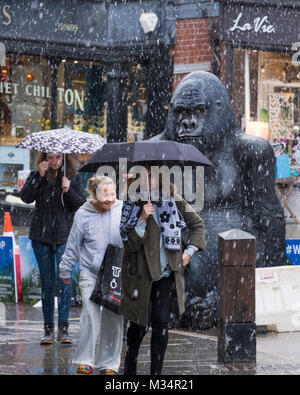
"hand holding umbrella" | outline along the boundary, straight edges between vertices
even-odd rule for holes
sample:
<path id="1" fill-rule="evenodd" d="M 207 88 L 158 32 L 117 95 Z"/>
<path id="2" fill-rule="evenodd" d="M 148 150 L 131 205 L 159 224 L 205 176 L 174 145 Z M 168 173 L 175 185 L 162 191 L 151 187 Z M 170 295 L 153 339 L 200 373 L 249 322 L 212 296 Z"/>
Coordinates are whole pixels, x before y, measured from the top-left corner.
<path id="1" fill-rule="evenodd" d="M 70 187 L 70 181 L 67 177 L 63 176 L 62 181 L 62 189 L 64 193 L 67 193 L 69 191 Z"/>
<path id="2" fill-rule="evenodd" d="M 39 162 L 38 169 L 41 176 L 42 177 L 44 177 L 49 168 L 49 162 L 47 161 L 42 161 L 40 164 Z"/>
<path id="3" fill-rule="evenodd" d="M 141 215 L 139 219 L 141 222 L 145 224 L 149 216 L 154 214 L 154 209 L 151 202 L 149 201 L 145 204 L 144 204 Z"/>

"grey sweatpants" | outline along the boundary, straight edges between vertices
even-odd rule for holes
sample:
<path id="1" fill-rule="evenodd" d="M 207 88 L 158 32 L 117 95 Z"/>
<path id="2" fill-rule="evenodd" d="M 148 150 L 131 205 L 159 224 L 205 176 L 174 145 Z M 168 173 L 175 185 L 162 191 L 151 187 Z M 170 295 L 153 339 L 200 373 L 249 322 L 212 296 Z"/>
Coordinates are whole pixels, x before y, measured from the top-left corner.
<path id="1" fill-rule="evenodd" d="M 81 278 L 79 283 L 82 299 L 82 308 L 80 320 L 80 338 L 78 346 L 74 356 L 73 363 L 78 364 L 88 364 L 94 368 L 103 369 L 111 369 L 117 372 L 119 368 L 123 342 L 123 316 L 112 312 L 104 307 L 100 307 L 89 299 L 95 285 L 96 280 L 92 278 Z"/>

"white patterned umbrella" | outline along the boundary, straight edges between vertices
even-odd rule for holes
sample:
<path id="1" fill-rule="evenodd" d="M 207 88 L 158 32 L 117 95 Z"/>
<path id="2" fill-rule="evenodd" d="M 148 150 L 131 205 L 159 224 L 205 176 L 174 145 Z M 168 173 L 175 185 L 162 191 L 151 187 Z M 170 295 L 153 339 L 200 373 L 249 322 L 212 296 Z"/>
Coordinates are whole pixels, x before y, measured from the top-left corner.
<path id="1" fill-rule="evenodd" d="M 36 132 L 31 133 L 24 138 L 15 148 L 24 148 L 49 153 L 64 153 L 64 175 L 66 175 L 66 161 L 65 154 L 69 153 L 80 154 L 91 154 L 101 148 L 106 143 L 105 139 L 98 135 L 66 128 L 62 128 L 58 129 L 54 129 L 46 131 Z"/>
<path id="2" fill-rule="evenodd" d="M 22 140 L 15 148 L 23 148 L 50 153 L 60 153 L 91 154 L 101 148 L 106 142 L 102 137 L 98 135 L 66 128 L 59 129 L 55 129 L 44 131 L 31 133 Z"/>

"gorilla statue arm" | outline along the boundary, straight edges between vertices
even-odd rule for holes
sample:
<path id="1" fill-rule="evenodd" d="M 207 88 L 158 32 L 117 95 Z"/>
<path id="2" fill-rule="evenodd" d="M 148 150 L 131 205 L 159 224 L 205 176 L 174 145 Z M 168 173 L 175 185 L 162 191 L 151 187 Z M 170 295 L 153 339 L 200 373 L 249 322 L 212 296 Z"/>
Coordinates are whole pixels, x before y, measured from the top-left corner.
<path id="1" fill-rule="evenodd" d="M 235 141 L 236 148 L 235 151 L 236 158 L 241 168 L 241 177 L 243 200 L 242 198 L 244 213 L 244 223 L 245 229 L 256 236 L 257 242 L 257 267 L 282 265 L 284 256 L 285 246 L 285 227 L 284 212 L 275 190 L 275 158 L 273 150 L 270 144 L 262 138 L 251 136 L 241 132 L 240 138 Z M 249 217 L 252 221 L 252 224 L 249 223 Z"/>
<path id="2" fill-rule="evenodd" d="M 169 139 L 168 139 L 164 132 L 161 133 L 150 138 L 149 140 L 153 141 L 164 140 L 171 140 Z"/>

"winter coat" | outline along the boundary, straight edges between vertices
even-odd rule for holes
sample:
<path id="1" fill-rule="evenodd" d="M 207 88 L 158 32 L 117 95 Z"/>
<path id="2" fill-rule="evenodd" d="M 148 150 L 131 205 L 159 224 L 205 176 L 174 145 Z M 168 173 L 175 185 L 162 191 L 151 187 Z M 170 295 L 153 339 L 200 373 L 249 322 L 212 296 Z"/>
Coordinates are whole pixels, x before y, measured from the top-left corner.
<path id="1" fill-rule="evenodd" d="M 146 326 L 148 322 L 148 309 L 153 279 L 157 278 L 161 275 L 160 254 L 160 229 L 153 216 L 149 216 L 147 222 L 144 237 L 142 238 L 137 234 L 134 228 L 129 231 L 128 236 L 128 241 L 124 241 L 124 251 L 121 274 L 121 285 L 122 289 L 121 304 L 121 313 L 128 319 L 142 326 Z M 204 225 L 203 221 L 185 200 L 176 195 L 176 204 L 178 209 L 181 213 L 189 229 L 189 238 L 188 243 L 197 247 L 201 250 L 205 249 L 205 240 Z M 180 315 L 185 312 L 185 295 L 184 268 L 182 264 L 182 258 L 183 248 L 179 251 L 173 250 L 167 250 L 168 262 L 171 269 L 175 274 L 175 280 L 178 306 Z"/>
<path id="2" fill-rule="evenodd" d="M 122 201 L 116 199 L 111 209 L 103 213 L 99 213 L 89 200 L 76 212 L 72 228 L 70 232 L 65 252 L 60 263 L 59 269 L 61 278 L 70 278 L 72 268 L 80 261 L 80 277 L 92 278 L 96 279 L 104 257 L 107 245 L 111 244 L 122 249 L 123 245 L 119 230 L 122 207 Z"/>
<path id="3" fill-rule="evenodd" d="M 63 174 L 60 170 L 53 186 L 48 182 L 46 176 L 42 177 L 38 171 L 31 171 L 20 193 L 21 199 L 26 203 L 31 203 L 35 201 L 35 209 L 31 219 L 29 234 L 29 239 L 56 245 L 66 243 L 72 225 L 74 214 L 79 207 L 86 201 L 85 194 L 78 174 L 71 181 L 69 191 L 63 194 L 61 186 Z"/>

